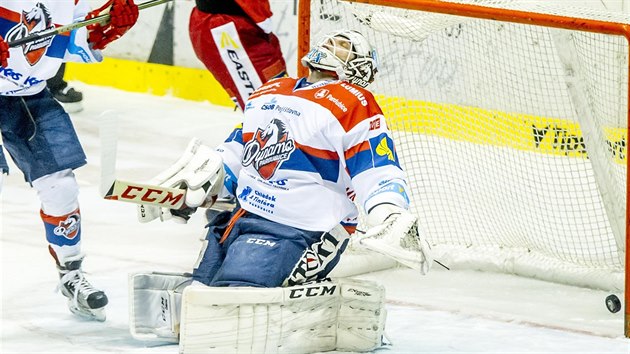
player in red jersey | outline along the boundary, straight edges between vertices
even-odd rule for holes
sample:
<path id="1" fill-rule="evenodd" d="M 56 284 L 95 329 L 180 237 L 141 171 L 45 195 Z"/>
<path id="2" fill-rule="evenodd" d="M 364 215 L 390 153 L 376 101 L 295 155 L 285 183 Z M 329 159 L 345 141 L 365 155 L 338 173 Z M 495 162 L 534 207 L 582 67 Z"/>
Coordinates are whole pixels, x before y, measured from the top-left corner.
<path id="1" fill-rule="evenodd" d="M 282 54 L 278 38 L 272 33 L 271 22 L 272 13 L 268 1 L 254 0 L 196 0 L 196 5 L 190 16 L 189 31 L 191 42 L 197 56 L 240 108 L 244 109 L 244 103 L 252 92 L 270 79 L 285 76 L 286 72 L 286 66 Z"/>

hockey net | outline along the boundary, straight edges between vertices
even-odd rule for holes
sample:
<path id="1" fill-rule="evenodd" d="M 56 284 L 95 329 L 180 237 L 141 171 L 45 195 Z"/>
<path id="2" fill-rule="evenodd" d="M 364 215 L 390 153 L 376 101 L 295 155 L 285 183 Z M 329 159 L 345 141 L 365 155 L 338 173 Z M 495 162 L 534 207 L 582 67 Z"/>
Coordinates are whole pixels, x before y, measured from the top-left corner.
<path id="1" fill-rule="evenodd" d="M 413 211 L 419 215 L 420 227 L 432 244 L 436 259 L 452 268 L 507 272 L 545 280 L 621 292 L 624 288 L 627 186 L 628 72 L 628 42 L 618 24 L 630 23 L 628 15 L 557 5 L 552 1 L 490 0 L 446 1 L 424 0 L 359 1 L 313 0 L 301 2 L 300 27 L 301 54 L 323 33 L 342 28 L 356 29 L 365 34 L 379 53 L 381 64 L 375 82 L 368 88 L 375 93 L 393 131 L 399 157 L 409 177 Z"/>

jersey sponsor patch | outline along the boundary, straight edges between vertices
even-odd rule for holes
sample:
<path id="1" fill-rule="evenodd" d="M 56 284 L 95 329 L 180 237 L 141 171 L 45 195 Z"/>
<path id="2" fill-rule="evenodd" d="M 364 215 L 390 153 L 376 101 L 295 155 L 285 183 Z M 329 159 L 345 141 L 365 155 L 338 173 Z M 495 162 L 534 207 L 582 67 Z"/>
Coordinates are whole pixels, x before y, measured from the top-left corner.
<path id="1" fill-rule="evenodd" d="M 361 143 L 346 151 L 345 155 L 348 172 L 352 178 L 362 172 L 374 167 L 379 167 L 389 165 L 400 167 L 392 139 L 385 133 L 379 135 Z"/>
<path id="2" fill-rule="evenodd" d="M 380 187 L 376 190 L 371 193 L 366 199 L 367 200 L 379 194 L 386 193 L 395 193 L 401 195 L 407 204 L 410 202 L 409 196 L 406 192 L 405 187 L 400 183 L 396 181 L 389 180 L 379 183 Z"/>
<path id="3" fill-rule="evenodd" d="M 334 94 L 330 92 L 330 90 L 323 88 L 317 91 L 316 91 L 313 97 L 317 100 L 327 100 L 331 102 L 340 110 L 344 113 L 348 113 L 348 109 L 344 103 L 344 100 L 341 99 L 333 95 Z"/>
<path id="4" fill-rule="evenodd" d="M 250 186 L 245 186 L 239 194 L 237 198 L 240 200 L 241 204 L 246 204 L 250 205 L 259 210 L 269 214 L 274 214 L 274 210 L 276 207 L 276 197 L 273 195 L 265 193 L 255 190 Z"/>
<path id="5" fill-rule="evenodd" d="M 370 130 L 375 130 L 380 129 L 381 126 L 380 121 L 381 121 L 380 117 L 375 119 L 371 121 L 370 122 Z"/>
<path id="6" fill-rule="evenodd" d="M 248 97 L 253 93 L 255 89 L 261 86 L 262 82 L 243 45 L 233 22 L 228 23 L 214 28 L 211 31 L 215 44 L 228 70 L 233 81 L 234 82 L 243 101 L 247 101 Z"/>
<path id="7" fill-rule="evenodd" d="M 374 167 L 389 165 L 398 165 L 398 159 L 395 153 L 394 144 L 391 138 L 386 134 L 380 134 L 379 136 L 369 139 L 373 159 Z"/>

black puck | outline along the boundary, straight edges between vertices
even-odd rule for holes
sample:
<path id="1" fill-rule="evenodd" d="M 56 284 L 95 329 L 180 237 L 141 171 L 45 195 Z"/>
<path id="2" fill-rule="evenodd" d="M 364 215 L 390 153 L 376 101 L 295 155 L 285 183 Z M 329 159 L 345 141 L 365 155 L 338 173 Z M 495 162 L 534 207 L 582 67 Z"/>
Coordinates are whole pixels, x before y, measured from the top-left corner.
<path id="1" fill-rule="evenodd" d="M 607 296 L 605 301 L 607 309 L 612 313 L 616 313 L 620 311 L 621 309 L 621 302 L 617 296 L 613 294 L 612 294 L 608 296 Z"/>

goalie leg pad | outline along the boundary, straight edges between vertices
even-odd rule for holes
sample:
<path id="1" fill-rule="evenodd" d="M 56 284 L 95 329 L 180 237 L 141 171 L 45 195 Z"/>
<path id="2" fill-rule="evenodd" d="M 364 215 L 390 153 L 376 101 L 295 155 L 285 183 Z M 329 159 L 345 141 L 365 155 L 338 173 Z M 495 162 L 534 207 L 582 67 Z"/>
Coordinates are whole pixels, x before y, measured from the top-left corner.
<path id="1" fill-rule="evenodd" d="M 285 288 L 217 287 L 193 286 L 186 288 L 182 300 L 182 314 L 179 353 L 222 353 L 227 352 L 250 353 L 306 353 L 336 350 L 343 351 L 370 351 L 382 345 L 386 315 L 384 307 L 384 288 L 374 282 L 343 279 L 336 281 L 325 281 Z"/>
<path id="2" fill-rule="evenodd" d="M 340 294 L 342 299 L 338 314 L 337 335 L 337 341 L 336 350 L 351 352 L 371 351 L 381 346 L 383 342 L 383 336 L 385 332 L 386 312 L 385 305 L 385 288 L 377 283 L 368 281 L 350 280 L 340 280 L 341 292 Z"/>
<path id="3" fill-rule="evenodd" d="M 129 311 L 130 332 L 135 339 L 149 341 L 153 340 L 177 343 L 179 335 L 181 300 L 183 289 L 190 284 L 192 280 L 189 274 L 161 273 L 139 273 L 130 275 L 130 292 Z"/>

